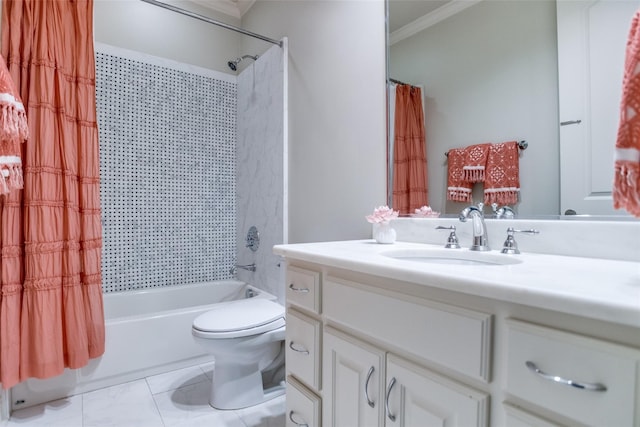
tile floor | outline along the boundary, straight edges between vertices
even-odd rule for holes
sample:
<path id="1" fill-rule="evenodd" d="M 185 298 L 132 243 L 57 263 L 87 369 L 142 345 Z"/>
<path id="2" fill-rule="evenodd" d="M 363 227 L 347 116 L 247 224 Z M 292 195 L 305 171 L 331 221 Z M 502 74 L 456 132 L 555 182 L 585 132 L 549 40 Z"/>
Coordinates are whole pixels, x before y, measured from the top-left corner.
<path id="1" fill-rule="evenodd" d="M 285 398 L 282 396 L 255 407 L 233 411 L 222 411 L 212 408 L 208 403 L 213 366 L 210 364 L 191 367 L 106 388 L 15 411 L 6 424 L 0 423 L 4 427 L 26 426 L 33 427 L 102 427 L 110 426 L 129 427 L 280 427 L 285 426 Z"/>

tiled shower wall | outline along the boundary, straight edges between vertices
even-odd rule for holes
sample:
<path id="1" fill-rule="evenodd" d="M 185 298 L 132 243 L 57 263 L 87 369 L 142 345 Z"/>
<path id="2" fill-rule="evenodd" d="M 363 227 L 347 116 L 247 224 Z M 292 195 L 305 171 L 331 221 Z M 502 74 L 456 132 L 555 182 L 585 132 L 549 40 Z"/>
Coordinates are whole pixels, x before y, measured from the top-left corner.
<path id="1" fill-rule="evenodd" d="M 103 292 L 109 292 L 228 279 L 233 277 L 230 272 L 236 258 L 236 126 L 237 87 L 235 77 L 187 66 L 178 66 L 134 53 L 103 46 L 96 46 L 96 85 L 100 148 L 100 164 L 103 237 Z"/>
<path id="2" fill-rule="evenodd" d="M 286 242 L 286 214 L 285 168 L 286 151 L 285 136 L 287 109 L 285 100 L 287 44 L 285 39 L 283 48 L 275 45 L 268 50 L 238 76 L 238 132 L 237 153 L 238 169 L 237 173 L 238 197 L 238 263 L 243 264 L 255 263 L 257 268 L 256 273 L 238 269 L 238 278 L 277 296 L 280 302 L 284 304 L 283 268 L 278 257 L 273 254 L 272 249 L 273 245 Z M 245 239 L 247 232 L 252 225 L 256 226 L 260 233 L 260 246 L 257 252 L 250 251 L 246 246 Z"/>

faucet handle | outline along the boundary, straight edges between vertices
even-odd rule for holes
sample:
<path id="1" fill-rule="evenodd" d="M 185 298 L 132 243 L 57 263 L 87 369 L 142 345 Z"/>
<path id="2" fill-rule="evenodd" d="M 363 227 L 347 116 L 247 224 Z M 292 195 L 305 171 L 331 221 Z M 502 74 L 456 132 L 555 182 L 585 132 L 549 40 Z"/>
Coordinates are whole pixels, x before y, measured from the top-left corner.
<path id="1" fill-rule="evenodd" d="M 497 203 L 492 203 L 491 207 L 495 218 L 498 219 L 514 219 L 515 217 L 515 211 L 510 207 L 506 205 L 499 208 Z"/>
<path id="2" fill-rule="evenodd" d="M 504 243 L 502 248 L 501 253 L 506 254 L 520 254 L 517 244 L 514 237 L 514 233 L 519 232 L 517 233 L 534 234 L 539 234 L 539 231 L 534 229 L 525 230 L 521 230 L 515 229 L 512 226 L 507 229 L 507 238 Z"/>
<path id="3" fill-rule="evenodd" d="M 439 226 L 435 228 L 438 230 L 451 230 L 450 234 L 449 234 L 445 248 L 452 249 L 456 249 L 460 248 L 460 247 L 456 233 L 456 227 L 452 225 L 452 226 L 447 227 L 443 226 Z"/>

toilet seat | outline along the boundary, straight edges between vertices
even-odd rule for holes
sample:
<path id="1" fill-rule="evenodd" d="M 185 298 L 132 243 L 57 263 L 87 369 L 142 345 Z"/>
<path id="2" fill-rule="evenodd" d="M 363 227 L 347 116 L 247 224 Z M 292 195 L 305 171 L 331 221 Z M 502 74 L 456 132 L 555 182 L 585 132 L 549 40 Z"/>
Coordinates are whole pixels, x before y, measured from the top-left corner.
<path id="1" fill-rule="evenodd" d="M 278 329 L 285 326 L 285 320 L 284 307 L 270 300 L 259 298 L 249 298 L 234 303 L 222 305 L 198 316 L 193 322 L 193 334 L 202 338 L 213 339 L 235 338 L 256 335 Z"/>

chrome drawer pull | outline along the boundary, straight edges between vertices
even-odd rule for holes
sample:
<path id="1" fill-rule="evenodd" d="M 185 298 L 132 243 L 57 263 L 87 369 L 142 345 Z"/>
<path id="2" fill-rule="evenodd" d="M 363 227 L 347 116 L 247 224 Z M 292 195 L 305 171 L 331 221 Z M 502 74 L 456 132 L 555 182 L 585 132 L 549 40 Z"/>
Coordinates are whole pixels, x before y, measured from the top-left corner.
<path id="1" fill-rule="evenodd" d="M 556 383 L 573 387 L 580 389 L 588 390 L 593 391 L 605 391 L 608 389 L 603 384 L 597 383 L 581 383 L 577 382 L 557 376 L 545 373 L 537 367 L 534 363 L 530 361 L 526 361 L 527 368 L 541 377 L 545 379 Z"/>
<path id="2" fill-rule="evenodd" d="M 294 412 L 292 409 L 289 413 L 289 418 L 292 423 L 299 427 L 308 427 L 308 424 L 306 423 L 299 423 L 293 419 L 293 416 Z"/>
<path id="3" fill-rule="evenodd" d="M 373 409 L 375 407 L 375 403 L 371 400 L 368 394 L 368 388 L 369 382 L 373 373 L 374 373 L 374 368 L 372 365 L 369 370 L 366 378 L 364 390 L 365 392 L 365 397 L 369 406 Z"/>
<path id="4" fill-rule="evenodd" d="M 307 293 L 309 292 L 309 289 L 307 288 L 295 288 L 293 283 L 289 285 L 289 289 L 296 292 Z"/>
<path id="5" fill-rule="evenodd" d="M 305 349 L 304 348 L 300 349 L 294 347 L 294 343 L 292 340 L 289 345 L 290 349 L 296 352 L 301 353 L 307 355 L 309 355 L 309 351 Z"/>
<path id="6" fill-rule="evenodd" d="M 396 419 L 396 415 L 392 413 L 389 407 L 389 402 L 391 391 L 396 382 L 396 380 L 394 376 L 389 383 L 387 390 L 385 402 L 385 405 L 388 418 L 394 423 Z"/>

